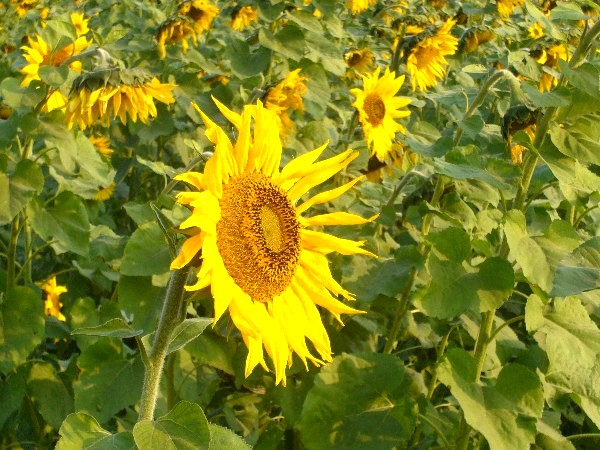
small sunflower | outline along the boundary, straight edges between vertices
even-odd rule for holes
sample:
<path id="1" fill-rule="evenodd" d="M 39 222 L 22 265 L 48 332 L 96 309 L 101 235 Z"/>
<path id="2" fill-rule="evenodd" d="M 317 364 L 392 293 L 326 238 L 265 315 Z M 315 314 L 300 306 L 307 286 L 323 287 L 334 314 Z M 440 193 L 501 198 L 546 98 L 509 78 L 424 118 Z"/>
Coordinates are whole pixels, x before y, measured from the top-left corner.
<path id="1" fill-rule="evenodd" d="M 523 6 L 524 0 L 496 0 L 497 9 L 501 17 L 506 17 L 510 16 L 513 12 L 515 7 Z"/>
<path id="2" fill-rule="evenodd" d="M 22 0 L 18 1 L 12 0 L 11 3 L 17 3 L 16 10 L 18 17 L 22 18 L 26 15 L 28 11 L 34 9 L 38 3 L 38 1 L 36 0 Z"/>
<path id="3" fill-rule="evenodd" d="M 108 160 L 110 160 L 114 151 L 111 147 L 111 143 L 109 138 L 105 136 L 91 136 L 87 138 L 94 146 L 98 151 L 101 154 Z"/>
<path id="4" fill-rule="evenodd" d="M 166 56 L 166 45 L 181 43 L 183 53 L 186 54 L 189 47 L 188 40 L 190 37 L 196 47 L 197 43 L 197 34 L 192 22 L 186 18 L 172 18 L 164 22 L 158 29 L 156 36 L 159 51 L 160 59 L 164 59 Z"/>
<path id="5" fill-rule="evenodd" d="M 373 66 L 375 59 L 373 52 L 367 48 L 362 49 L 351 49 L 344 54 L 344 59 L 347 65 L 351 70 L 350 74 L 354 75 L 354 71 L 361 75 L 366 73 L 372 71 Z"/>
<path id="6" fill-rule="evenodd" d="M 535 39 L 542 37 L 544 34 L 542 25 L 538 22 L 534 22 L 532 26 L 528 28 L 528 37 Z"/>
<path id="7" fill-rule="evenodd" d="M 207 128 L 206 135 L 215 145 L 214 155 L 206 163 L 204 173 L 190 172 L 175 177 L 189 184 L 195 190 L 179 193 L 178 202 L 191 208 L 191 216 L 179 226 L 192 233 L 171 265 L 171 269 L 180 269 L 201 256 L 203 262 L 197 272 L 197 283 L 185 289 L 197 290 L 210 286 L 214 300 L 215 324 L 227 309 L 231 320 L 240 332 L 249 351 L 246 361 L 245 374 L 246 378 L 259 363 L 268 371 L 263 352 L 263 345 L 272 360 L 276 382 L 285 384 L 285 366 L 292 363 L 292 354 L 296 353 L 307 368 L 307 359 L 317 366 L 331 360 L 332 351 L 327 333 L 322 323 L 317 305 L 327 309 L 340 321 L 340 314 L 361 314 L 335 298 L 339 295 L 352 300 L 353 295 L 341 287 L 331 274 L 326 255 L 330 253 L 374 255 L 362 248 L 363 244 L 306 228 L 312 226 L 364 224 L 372 220 L 344 212 L 337 212 L 307 217 L 301 215 L 314 205 L 325 203 L 337 198 L 359 181 L 361 177 L 333 189 L 319 193 L 297 204 L 305 194 L 347 166 L 358 154 L 351 150 L 315 163 L 327 144 L 294 159 L 280 171 L 282 146 L 277 129 L 277 116 L 260 104 L 245 106 L 240 116 L 215 100 L 219 109 L 237 130 L 237 141 L 232 143 L 226 133 L 196 106 Z M 308 350 L 307 339 L 312 343 L 313 350 Z"/>
<path id="8" fill-rule="evenodd" d="M 406 133 L 404 126 L 398 123 L 396 119 L 403 118 L 410 115 L 410 111 L 400 109 L 410 104 L 410 99 L 396 96 L 406 77 L 402 75 L 396 78 L 394 73 L 387 68 L 380 79 L 380 68 L 377 68 L 374 73 L 363 77 L 363 89 L 356 88 L 349 91 L 356 99 L 352 106 L 357 108 L 360 122 L 372 155 L 376 155 L 379 160 L 384 161 L 391 149 L 396 132 Z"/>
<path id="9" fill-rule="evenodd" d="M 458 47 L 458 39 L 450 33 L 455 21 L 449 18 L 434 35 L 425 37 L 421 40 L 411 49 L 406 61 L 406 68 L 410 74 L 413 92 L 417 89 L 425 90 L 436 85 L 439 79 L 442 79 L 445 75 L 448 62 L 445 57 L 454 54 Z"/>
<path id="10" fill-rule="evenodd" d="M 556 44 L 546 49 L 542 50 L 541 54 L 536 59 L 536 61 L 548 68 L 554 68 L 558 66 L 559 59 L 568 60 L 567 48 L 562 44 Z M 539 85 L 540 92 L 550 91 L 557 83 L 557 79 L 550 73 L 544 71 L 541 75 Z"/>
<path id="11" fill-rule="evenodd" d="M 182 2 L 179 7 L 178 12 L 179 15 L 187 17 L 192 20 L 194 29 L 198 35 L 208 31 L 209 31 L 213 20 L 219 13 L 219 9 L 206 0 L 193 0 Z"/>
<path id="12" fill-rule="evenodd" d="M 57 285 L 56 278 L 54 275 L 44 283 L 41 287 L 46 294 L 45 305 L 45 314 L 49 316 L 53 316 L 63 322 L 67 320 L 61 311 L 63 305 L 59 298 L 61 294 L 68 292 L 66 286 Z"/>
<path id="13" fill-rule="evenodd" d="M 76 36 L 79 37 L 86 35 L 89 31 L 88 22 L 89 24 L 89 19 L 85 19 L 84 13 L 73 12 L 70 17 L 72 23 L 76 29 Z"/>
<path id="14" fill-rule="evenodd" d="M 114 193 L 115 187 L 115 183 L 113 182 L 108 186 L 99 188 L 98 192 L 94 195 L 94 200 L 101 202 L 103 202 L 111 198 Z"/>
<path id="15" fill-rule="evenodd" d="M 367 10 L 371 6 L 376 3 L 377 0 L 348 0 L 346 3 L 346 7 L 350 9 L 352 14 L 358 14 Z"/>
<path id="16" fill-rule="evenodd" d="M 236 9 L 232 14 L 232 19 L 231 26 L 233 30 L 241 31 L 250 26 L 252 23 L 257 21 L 257 15 L 256 8 L 252 6 L 244 6 Z"/>
<path id="17" fill-rule="evenodd" d="M 105 126 L 109 125 L 111 118 L 119 118 L 124 125 L 129 114 L 130 121 L 135 122 L 139 119 L 142 123 L 146 123 L 150 117 L 156 117 L 157 111 L 154 99 L 166 104 L 174 103 L 174 99 L 171 91 L 177 86 L 173 84 L 162 83 L 155 77 L 151 78 L 141 70 L 135 70 L 105 69 L 83 75 L 77 78 L 69 95 L 66 111 L 66 118 L 69 129 L 76 123 L 83 130 L 99 120 Z"/>
<path id="18" fill-rule="evenodd" d="M 266 108 L 277 113 L 279 127 L 282 137 L 288 136 L 294 128 L 294 124 L 289 116 L 289 110 L 296 111 L 303 111 L 303 96 L 306 92 L 306 86 L 304 83 L 307 79 L 299 74 L 302 69 L 296 69 L 286 75 L 284 79 L 275 86 L 268 90 L 265 101 Z"/>

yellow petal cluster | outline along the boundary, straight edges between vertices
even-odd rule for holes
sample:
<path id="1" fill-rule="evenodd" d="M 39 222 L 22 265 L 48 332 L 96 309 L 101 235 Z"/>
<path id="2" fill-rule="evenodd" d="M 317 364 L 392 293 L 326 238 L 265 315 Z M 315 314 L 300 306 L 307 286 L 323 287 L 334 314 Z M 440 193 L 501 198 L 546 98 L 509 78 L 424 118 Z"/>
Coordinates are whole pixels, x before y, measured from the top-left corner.
<path id="1" fill-rule="evenodd" d="M 111 143 L 109 137 L 105 136 L 91 136 L 87 138 L 94 146 L 98 151 L 101 154 L 107 159 L 110 160 L 114 151 L 111 147 Z"/>
<path id="2" fill-rule="evenodd" d="M 72 90 L 69 96 L 66 112 L 66 118 L 69 129 L 76 123 L 83 130 L 99 121 L 105 126 L 109 125 L 111 118 L 119 118 L 124 125 L 127 121 L 127 115 L 132 122 L 140 121 L 145 124 L 150 117 L 156 117 L 157 111 L 154 99 L 166 104 L 174 103 L 174 99 L 171 91 L 177 86 L 173 84 L 162 83 L 154 76 L 150 81 L 134 85 L 124 84 L 114 85 L 109 83 L 95 89 L 90 89 L 84 85 L 77 89 Z"/>
<path id="3" fill-rule="evenodd" d="M 303 96 L 306 92 L 306 86 L 304 83 L 307 79 L 299 74 L 302 69 L 297 69 L 288 73 L 283 80 L 273 87 L 267 93 L 265 103 L 266 108 L 275 112 L 278 118 L 278 124 L 282 137 L 288 136 L 294 130 L 294 124 L 289 115 L 289 111 L 303 111 L 304 106 L 303 101 Z"/>
<path id="4" fill-rule="evenodd" d="M 206 0 L 193 0 L 191 1 L 186 1 L 181 3 L 179 7 L 178 14 L 189 18 L 193 23 L 193 27 L 197 34 L 201 34 L 204 32 L 209 31 L 213 20 L 219 13 L 219 9 L 208 1 Z"/>
<path id="5" fill-rule="evenodd" d="M 362 75 L 372 70 L 375 59 L 374 53 L 369 48 L 364 48 L 362 49 L 349 49 L 344 55 L 344 59 L 346 64 L 351 70 L 348 74 L 350 78 L 354 78 L 355 73 Z"/>
<path id="6" fill-rule="evenodd" d="M 249 6 L 243 6 L 238 9 L 232 15 L 232 19 L 231 26 L 233 30 L 241 31 L 250 26 L 252 23 L 257 21 L 257 15 L 256 8 L 253 6 L 247 5 Z"/>
<path id="7" fill-rule="evenodd" d="M 266 370 L 273 369 L 276 383 L 286 382 L 285 367 L 292 364 L 292 357 L 295 353 L 307 368 L 307 360 L 317 366 L 332 360 L 332 350 L 318 307 L 328 310 L 340 321 L 340 314 L 357 314 L 362 312 L 348 306 L 336 298 L 340 296 L 350 300 L 354 296 L 341 287 L 331 274 L 326 255 L 330 253 L 374 255 L 362 248 L 363 243 L 337 237 L 308 227 L 317 226 L 363 224 L 371 220 L 344 211 L 305 217 L 304 213 L 312 206 L 332 201 L 354 186 L 361 178 L 356 178 L 338 187 L 315 194 L 309 192 L 344 168 L 359 155 L 350 150 L 317 162 L 327 144 L 301 155 L 280 169 L 282 146 L 277 127 L 277 115 L 259 103 L 246 106 L 239 115 L 215 100 L 219 109 L 237 130 L 237 140 L 233 143 L 227 134 L 196 106 L 206 126 L 206 136 L 216 146 L 213 155 L 207 162 L 203 173 L 189 172 L 178 175 L 176 179 L 186 182 L 193 190 L 178 194 L 178 202 L 191 209 L 191 215 L 179 227 L 189 235 L 170 268 L 179 269 L 201 258 L 201 265 L 197 271 L 197 283 L 186 288 L 193 291 L 210 286 L 214 301 L 215 323 L 228 311 L 231 320 L 240 333 L 248 349 L 245 371 L 247 377 L 259 363 Z M 269 355 L 272 365 L 267 364 L 263 350 Z M 300 200 L 307 194 L 312 195 L 305 201 Z"/>
<path id="8" fill-rule="evenodd" d="M 497 9 L 501 17 L 506 17 L 510 16 L 513 12 L 515 7 L 523 6 L 524 0 L 496 0 Z"/>
<path id="9" fill-rule="evenodd" d="M 41 288 L 46 293 L 45 306 L 45 314 L 49 316 L 53 316 L 63 322 L 67 320 L 61 311 L 63 305 L 59 298 L 61 294 L 68 292 L 66 286 L 57 285 L 56 278 L 54 275 L 44 283 Z"/>
<path id="10" fill-rule="evenodd" d="M 559 59 L 568 60 L 567 48 L 562 44 L 557 44 L 541 51 L 541 55 L 535 60 L 544 66 L 550 68 L 554 68 L 558 66 Z M 557 84 L 557 80 L 551 73 L 544 71 L 541 75 L 539 84 L 539 88 L 541 92 L 549 91 Z"/>
<path id="11" fill-rule="evenodd" d="M 346 3 L 346 7 L 351 10 L 351 14 L 358 14 L 367 10 L 368 8 L 376 3 L 376 0 L 348 0 Z"/>
<path id="12" fill-rule="evenodd" d="M 445 75 L 448 62 L 445 57 L 454 54 L 458 47 L 458 39 L 451 34 L 451 29 L 456 23 L 453 19 L 448 19 L 433 36 L 425 37 L 413 47 L 407 57 L 406 67 L 411 77 L 411 81 L 413 92 L 417 89 L 425 90 L 436 85 Z"/>
<path id="13" fill-rule="evenodd" d="M 349 92 L 357 98 L 353 104 L 358 111 L 360 122 L 371 153 L 381 161 L 385 160 L 392 147 L 396 132 L 406 133 L 405 127 L 395 120 L 411 115 L 409 110 L 401 110 L 411 102 L 408 98 L 396 96 L 405 79 L 404 75 L 397 77 L 387 68 L 380 78 L 380 67 L 371 74 L 363 77 L 363 89 L 355 88 Z"/>

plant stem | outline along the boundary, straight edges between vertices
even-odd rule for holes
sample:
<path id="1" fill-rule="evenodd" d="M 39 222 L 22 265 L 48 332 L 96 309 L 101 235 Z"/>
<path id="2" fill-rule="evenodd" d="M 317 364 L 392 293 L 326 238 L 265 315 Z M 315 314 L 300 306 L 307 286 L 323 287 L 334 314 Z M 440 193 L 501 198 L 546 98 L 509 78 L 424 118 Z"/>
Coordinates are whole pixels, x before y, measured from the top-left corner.
<path id="1" fill-rule="evenodd" d="M 160 386 L 160 382 L 170 339 L 173 330 L 180 321 L 180 310 L 183 297 L 184 288 L 187 277 L 187 268 L 179 270 L 172 271 L 169 282 L 162 311 L 151 349 L 148 355 L 148 361 L 145 367 L 145 374 L 141 399 L 140 402 L 138 422 L 145 420 L 153 420 Z"/>
<path id="2" fill-rule="evenodd" d="M 13 218 L 11 226 L 11 233 L 8 250 L 7 259 L 7 279 L 6 284 L 7 288 L 11 288 L 15 286 L 16 253 L 17 242 L 20 229 L 19 222 L 19 214 Z"/>

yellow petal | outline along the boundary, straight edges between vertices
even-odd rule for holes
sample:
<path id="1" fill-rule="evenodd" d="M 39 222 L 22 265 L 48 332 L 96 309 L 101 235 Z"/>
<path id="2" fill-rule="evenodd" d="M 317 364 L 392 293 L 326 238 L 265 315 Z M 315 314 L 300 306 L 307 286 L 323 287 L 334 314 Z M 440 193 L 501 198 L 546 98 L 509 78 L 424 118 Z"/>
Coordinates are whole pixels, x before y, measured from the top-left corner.
<path id="1" fill-rule="evenodd" d="M 307 210 L 314 205 L 328 202 L 337 198 L 343 194 L 364 178 L 366 176 L 360 176 L 345 184 L 339 187 L 326 191 L 317 194 L 300 205 L 296 207 L 297 214 L 300 214 Z"/>
<path id="2" fill-rule="evenodd" d="M 204 176 L 201 172 L 196 172 L 190 171 L 192 172 L 188 172 L 177 174 L 174 178 L 174 180 L 183 181 L 201 191 L 207 189 L 203 181 Z"/>
<path id="3" fill-rule="evenodd" d="M 326 143 L 314 150 L 308 152 L 290 161 L 283 169 L 279 177 L 274 180 L 274 184 L 280 184 L 287 180 L 299 178 L 309 173 L 311 165 L 316 161 L 323 152 L 329 143 L 328 140 Z"/>
<path id="4" fill-rule="evenodd" d="M 364 218 L 354 214 L 343 212 L 334 212 L 315 216 L 308 218 L 303 218 L 304 223 L 309 226 L 345 225 L 361 225 L 375 220 L 380 215 L 378 214 L 368 218 Z"/>
<path id="5" fill-rule="evenodd" d="M 205 235 L 204 233 L 199 233 L 185 240 L 178 255 L 172 262 L 170 268 L 172 270 L 176 269 L 180 269 L 188 264 L 198 253 L 202 248 L 203 243 Z"/>
<path id="6" fill-rule="evenodd" d="M 374 257 L 378 256 L 360 247 L 364 244 L 364 241 L 357 241 L 359 242 L 341 238 L 324 233 L 311 230 L 302 229 L 301 231 L 304 247 L 324 254 L 330 253 L 334 251 L 344 255 L 361 254 Z"/>

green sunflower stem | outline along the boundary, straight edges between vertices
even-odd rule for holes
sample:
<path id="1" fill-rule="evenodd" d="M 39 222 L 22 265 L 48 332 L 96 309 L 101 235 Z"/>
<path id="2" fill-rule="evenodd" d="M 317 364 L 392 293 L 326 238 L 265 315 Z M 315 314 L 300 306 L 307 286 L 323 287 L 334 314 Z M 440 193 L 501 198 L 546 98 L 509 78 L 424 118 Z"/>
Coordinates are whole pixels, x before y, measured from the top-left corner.
<path id="1" fill-rule="evenodd" d="M 147 361 L 145 365 L 145 373 L 142 394 L 140 402 L 138 422 L 144 420 L 153 420 L 163 369 L 167 355 L 171 334 L 182 318 L 180 312 L 183 299 L 184 287 L 187 279 L 188 269 L 182 269 L 173 271 L 170 278 L 161 315 L 152 346 L 148 355 Z"/>
<path id="2" fill-rule="evenodd" d="M 7 261 L 7 269 L 6 284 L 7 288 L 11 288 L 15 286 L 16 260 L 16 251 L 18 238 L 20 230 L 19 215 L 17 215 L 13 220 L 11 226 L 11 232 L 9 244 L 8 248 Z"/>

